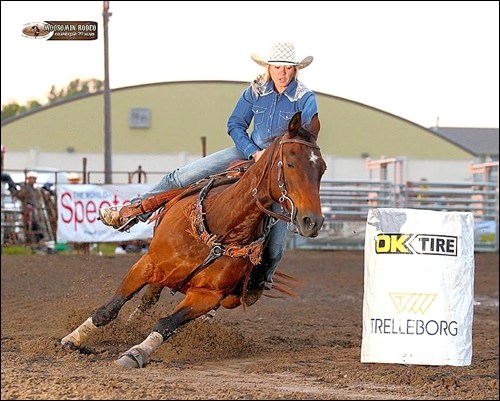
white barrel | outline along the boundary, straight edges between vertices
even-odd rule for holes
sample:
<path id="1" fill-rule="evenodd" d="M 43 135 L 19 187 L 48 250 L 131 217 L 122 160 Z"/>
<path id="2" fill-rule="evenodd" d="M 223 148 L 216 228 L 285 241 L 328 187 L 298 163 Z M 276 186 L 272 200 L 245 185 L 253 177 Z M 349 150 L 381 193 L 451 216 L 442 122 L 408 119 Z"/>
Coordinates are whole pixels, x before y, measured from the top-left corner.
<path id="1" fill-rule="evenodd" d="M 367 219 L 365 242 L 363 320 L 363 331 L 361 353 L 361 362 L 464 366 L 471 364 L 472 352 L 472 332 L 474 293 L 474 222 L 472 213 L 390 208 L 370 209 Z"/>

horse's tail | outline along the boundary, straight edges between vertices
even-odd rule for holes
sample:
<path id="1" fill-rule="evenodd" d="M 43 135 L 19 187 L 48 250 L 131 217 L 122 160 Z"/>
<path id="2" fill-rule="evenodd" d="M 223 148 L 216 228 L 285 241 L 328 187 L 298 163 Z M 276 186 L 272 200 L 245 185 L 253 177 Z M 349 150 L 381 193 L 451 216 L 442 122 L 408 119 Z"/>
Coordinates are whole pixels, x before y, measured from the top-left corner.
<path id="1" fill-rule="evenodd" d="M 294 277 L 285 273 L 280 270 L 277 270 L 273 278 L 273 284 L 272 289 L 277 291 L 282 294 L 274 294 L 272 293 L 268 294 L 264 291 L 264 295 L 271 298 L 283 298 L 283 294 L 288 296 L 297 297 L 298 295 L 296 291 L 301 285 L 300 281 Z"/>

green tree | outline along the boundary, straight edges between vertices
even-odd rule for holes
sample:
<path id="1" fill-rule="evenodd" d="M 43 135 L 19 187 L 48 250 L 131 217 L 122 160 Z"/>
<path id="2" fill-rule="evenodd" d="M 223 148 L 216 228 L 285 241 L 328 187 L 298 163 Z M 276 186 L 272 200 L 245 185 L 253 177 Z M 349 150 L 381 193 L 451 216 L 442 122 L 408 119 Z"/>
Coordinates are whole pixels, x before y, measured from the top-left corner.
<path id="1" fill-rule="evenodd" d="M 100 92 L 103 88 L 103 81 L 98 79 L 93 78 L 93 79 L 82 80 L 78 79 L 73 80 L 68 84 L 66 88 L 57 89 L 53 84 L 50 91 L 47 96 L 48 104 L 52 104 L 58 101 L 85 94 Z M 43 106 L 44 105 L 37 100 L 33 99 L 28 101 L 26 105 L 19 105 L 16 101 L 2 106 L 1 111 L 1 120 L 19 115 L 23 113 Z"/>
<path id="2" fill-rule="evenodd" d="M 42 105 L 38 100 L 32 99 L 27 102 L 27 110 L 31 110 L 42 107 Z"/>
<path id="3" fill-rule="evenodd" d="M 96 79 L 91 79 L 85 80 L 75 79 L 70 82 L 66 88 L 59 90 L 53 85 L 48 96 L 49 103 L 53 103 L 58 101 L 62 99 L 65 99 L 84 94 L 91 93 L 95 93 L 102 90 L 103 85 L 103 81 Z"/>
<path id="4" fill-rule="evenodd" d="M 20 106 L 17 102 L 13 102 L 6 105 L 2 105 L 1 114 L 1 119 L 3 120 L 7 118 L 15 116 L 23 113 L 27 110 L 26 106 Z"/>

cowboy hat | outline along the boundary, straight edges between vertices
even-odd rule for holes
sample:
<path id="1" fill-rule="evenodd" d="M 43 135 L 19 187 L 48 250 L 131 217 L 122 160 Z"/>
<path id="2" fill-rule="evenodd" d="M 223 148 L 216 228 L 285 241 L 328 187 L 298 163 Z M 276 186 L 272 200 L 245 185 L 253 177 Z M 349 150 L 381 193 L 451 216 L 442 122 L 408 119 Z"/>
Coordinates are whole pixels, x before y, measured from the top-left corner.
<path id="1" fill-rule="evenodd" d="M 268 65 L 292 65 L 296 66 L 300 69 L 304 68 L 311 64 L 313 60 L 313 56 L 307 56 L 301 61 L 296 61 L 295 49 L 294 45 L 290 42 L 275 42 L 272 46 L 269 53 L 269 58 L 266 60 L 254 52 L 251 56 L 252 60 L 258 64 L 264 67 Z"/>
<path id="2" fill-rule="evenodd" d="M 67 179 L 69 181 L 80 181 L 80 176 L 75 172 L 70 172 L 69 174 L 68 172 Z"/>
<path id="3" fill-rule="evenodd" d="M 27 178 L 38 178 L 38 174 L 34 171 L 29 171 L 26 175 Z"/>

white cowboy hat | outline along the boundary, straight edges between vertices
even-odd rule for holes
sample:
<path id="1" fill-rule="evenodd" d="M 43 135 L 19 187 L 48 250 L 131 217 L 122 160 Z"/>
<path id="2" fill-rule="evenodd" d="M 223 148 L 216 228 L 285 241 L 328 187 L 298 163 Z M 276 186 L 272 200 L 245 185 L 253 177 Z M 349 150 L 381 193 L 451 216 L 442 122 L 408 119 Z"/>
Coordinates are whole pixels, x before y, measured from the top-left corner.
<path id="1" fill-rule="evenodd" d="M 263 58 L 257 54 L 253 53 L 251 56 L 252 60 L 258 64 L 264 67 L 268 65 L 292 65 L 296 66 L 300 69 L 304 68 L 311 64 L 313 60 L 313 56 L 307 56 L 301 61 L 296 61 L 295 49 L 294 45 L 290 42 L 275 42 L 271 47 L 267 61 Z"/>
<path id="2" fill-rule="evenodd" d="M 34 171 L 29 171 L 26 175 L 27 178 L 38 178 L 38 174 Z"/>
<path id="3" fill-rule="evenodd" d="M 76 180 L 80 180 L 80 176 L 75 172 L 70 172 L 69 174 L 68 172 L 67 179 L 69 181 Z"/>

